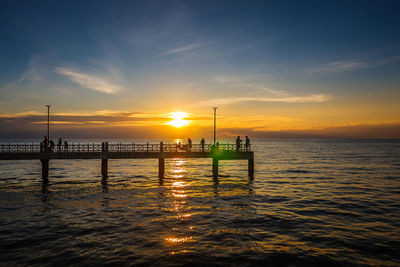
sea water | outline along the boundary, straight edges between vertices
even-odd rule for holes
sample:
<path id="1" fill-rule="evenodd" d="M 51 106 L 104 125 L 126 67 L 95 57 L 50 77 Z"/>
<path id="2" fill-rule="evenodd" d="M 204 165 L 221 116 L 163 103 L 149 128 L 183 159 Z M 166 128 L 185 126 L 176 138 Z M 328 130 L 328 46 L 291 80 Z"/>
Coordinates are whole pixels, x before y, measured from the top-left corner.
<path id="1" fill-rule="evenodd" d="M 101 178 L 100 160 L 51 160 L 48 183 L 42 180 L 40 161 L 0 161 L 0 265 L 104 265 L 111 264 L 134 265 L 235 265 L 239 266 L 262 265 L 316 265 L 328 264 L 345 265 L 377 265 L 400 266 L 400 141 L 356 140 L 286 140 L 282 141 L 253 141 L 255 156 L 255 177 L 250 180 L 247 175 L 247 161 L 221 161 L 218 179 L 211 176 L 212 159 L 166 159 L 165 179 L 158 179 L 158 159 L 109 160 L 109 177 L 105 180 Z"/>

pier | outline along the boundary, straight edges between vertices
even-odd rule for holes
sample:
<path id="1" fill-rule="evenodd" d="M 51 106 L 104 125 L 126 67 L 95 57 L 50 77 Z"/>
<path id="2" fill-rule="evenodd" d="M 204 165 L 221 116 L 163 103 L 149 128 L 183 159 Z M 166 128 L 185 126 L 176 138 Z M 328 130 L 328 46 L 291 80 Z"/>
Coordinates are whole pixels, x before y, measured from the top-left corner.
<path id="1" fill-rule="evenodd" d="M 52 150 L 40 144 L 0 144 L 0 160 L 40 160 L 42 165 L 42 178 L 47 179 L 49 172 L 49 161 L 53 159 L 61 159 L 65 160 L 74 159 L 97 159 L 101 160 L 101 173 L 103 178 L 108 176 L 108 159 L 158 159 L 158 172 L 159 178 L 164 178 L 165 170 L 165 159 L 174 158 L 208 158 L 212 159 L 212 173 L 214 177 L 218 176 L 219 160 L 248 160 L 248 174 L 251 179 L 254 175 L 254 153 L 251 149 L 251 145 L 247 146 L 243 145 L 237 146 L 234 144 L 219 144 L 215 145 L 207 144 L 180 145 L 176 144 L 165 144 L 162 142 L 155 144 L 146 143 L 142 144 L 133 143 L 125 144 L 121 143 L 113 144 L 106 142 L 101 143 L 71 144 L 66 147 L 59 147 L 55 146 Z"/>

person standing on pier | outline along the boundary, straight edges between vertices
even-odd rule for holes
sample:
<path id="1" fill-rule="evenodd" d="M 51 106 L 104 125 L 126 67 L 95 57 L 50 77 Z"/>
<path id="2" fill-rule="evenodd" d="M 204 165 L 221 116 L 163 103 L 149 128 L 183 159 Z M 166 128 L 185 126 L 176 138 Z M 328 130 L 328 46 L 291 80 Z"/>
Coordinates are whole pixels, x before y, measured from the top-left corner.
<path id="1" fill-rule="evenodd" d="M 245 141 L 245 147 L 246 151 L 249 151 L 250 145 L 250 138 L 249 140 L 248 136 L 246 136 Z"/>
<path id="2" fill-rule="evenodd" d="M 53 152 L 55 145 L 54 141 L 52 140 L 51 139 L 49 143 L 50 145 L 50 152 Z"/>
<path id="3" fill-rule="evenodd" d="M 67 141 L 64 141 L 64 150 L 68 152 L 68 145 Z"/>
<path id="4" fill-rule="evenodd" d="M 202 138 L 200 144 L 201 142 L 201 147 L 203 153 L 205 149 L 205 140 L 206 139 Z"/>
<path id="5" fill-rule="evenodd" d="M 47 152 L 49 143 L 48 144 L 48 140 L 47 136 L 44 136 L 44 140 L 43 143 L 44 147 L 44 151 Z"/>
<path id="6" fill-rule="evenodd" d="M 236 151 L 239 152 L 240 150 L 242 140 L 241 140 L 239 135 L 236 139 Z"/>
<path id="7" fill-rule="evenodd" d="M 62 143 L 62 139 L 60 138 L 59 138 L 57 146 L 58 148 L 58 152 L 61 152 Z"/>
<path id="8" fill-rule="evenodd" d="M 188 139 L 188 152 L 190 152 L 192 147 L 192 141 L 189 137 Z"/>
<path id="9" fill-rule="evenodd" d="M 176 144 L 176 150 L 177 152 L 182 149 L 182 145 L 180 141 L 177 143 Z"/>

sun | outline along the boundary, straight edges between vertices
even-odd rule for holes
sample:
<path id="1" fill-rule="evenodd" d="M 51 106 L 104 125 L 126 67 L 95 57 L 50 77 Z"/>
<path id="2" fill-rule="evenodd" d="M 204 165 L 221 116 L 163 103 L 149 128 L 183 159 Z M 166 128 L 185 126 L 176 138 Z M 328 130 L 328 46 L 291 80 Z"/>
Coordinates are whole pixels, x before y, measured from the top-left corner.
<path id="1" fill-rule="evenodd" d="M 188 113 L 184 112 L 172 112 L 168 114 L 168 115 L 172 120 L 166 123 L 169 125 L 179 128 L 185 126 L 189 124 L 189 121 L 184 119 L 190 115 Z"/>

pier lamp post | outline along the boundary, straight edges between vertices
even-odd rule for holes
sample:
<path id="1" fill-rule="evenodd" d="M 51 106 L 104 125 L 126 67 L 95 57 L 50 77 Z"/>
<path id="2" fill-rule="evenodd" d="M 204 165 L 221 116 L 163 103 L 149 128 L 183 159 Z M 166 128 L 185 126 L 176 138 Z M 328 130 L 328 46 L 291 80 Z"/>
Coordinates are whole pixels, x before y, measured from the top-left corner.
<path id="1" fill-rule="evenodd" d="M 50 109 L 51 105 L 46 105 L 46 106 L 48 110 L 48 115 L 47 130 L 47 137 L 49 141 L 50 139 Z"/>
<path id="2" fill-rule="evenodd" d="M 216 113 L 217 107 L 213 107 L 214 111 L 214 146 L 216 143 Z"/>

